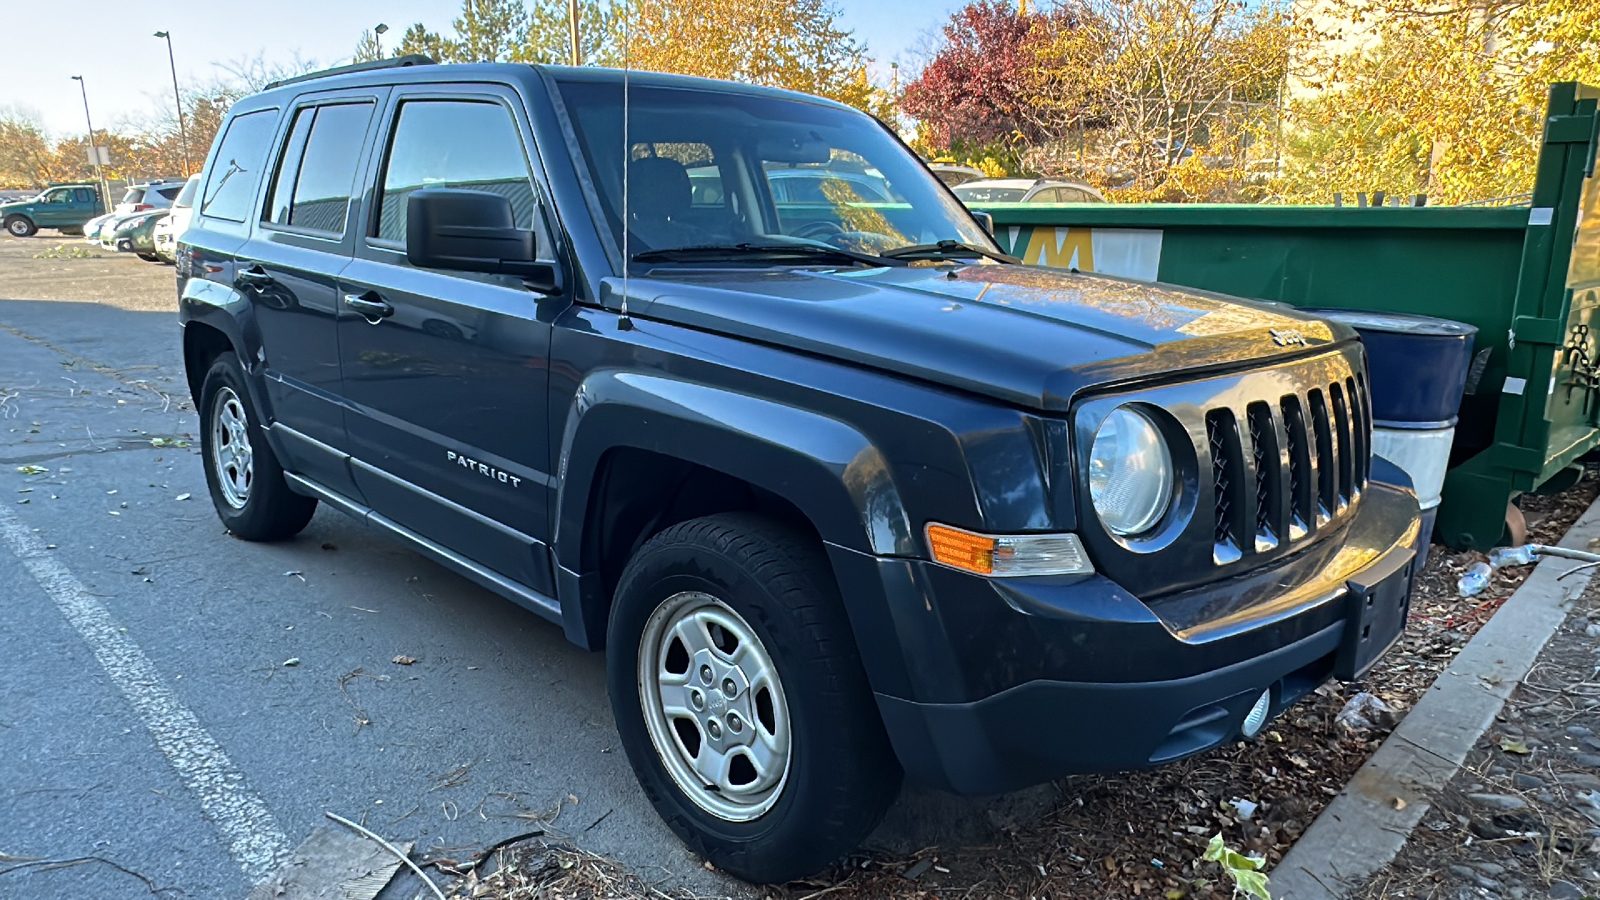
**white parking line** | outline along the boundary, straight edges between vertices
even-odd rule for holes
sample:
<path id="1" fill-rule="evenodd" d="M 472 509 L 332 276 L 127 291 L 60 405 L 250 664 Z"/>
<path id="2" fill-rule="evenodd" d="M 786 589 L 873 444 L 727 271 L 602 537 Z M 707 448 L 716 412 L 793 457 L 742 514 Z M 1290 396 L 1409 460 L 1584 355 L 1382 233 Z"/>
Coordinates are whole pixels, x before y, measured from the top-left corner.
<path id="1" fill-rule="evenodd" d="M 133 706 L 159 748 L 226 841 L 230 853 L 253 884 L 260 884 L 291 851 L 290 844 L 263 800 L 248 787 L 243 773 L 235 767 L 223 749 L 167 686 L 150 660 L 66 566 L 10 511 L 0 507 L 0 537 L 89 646 L 106 674 Z"/>

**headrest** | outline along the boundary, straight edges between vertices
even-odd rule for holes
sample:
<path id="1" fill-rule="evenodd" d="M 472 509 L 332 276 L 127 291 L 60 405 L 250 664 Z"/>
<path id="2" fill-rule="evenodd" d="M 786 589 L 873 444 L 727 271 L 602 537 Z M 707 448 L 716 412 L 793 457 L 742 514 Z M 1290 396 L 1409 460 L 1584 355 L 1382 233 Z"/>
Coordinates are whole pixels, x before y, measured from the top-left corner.
<path id="1" fill-rule="evenodd" d="M 631 160 L 629 164 L 628 204 L 631 216 L 644 219 L 665 219 L 685 212 L 690 208 L 692 199 L 692 186 L 685 166 L 674 159 L 663 157 L 645 157 Z"/>

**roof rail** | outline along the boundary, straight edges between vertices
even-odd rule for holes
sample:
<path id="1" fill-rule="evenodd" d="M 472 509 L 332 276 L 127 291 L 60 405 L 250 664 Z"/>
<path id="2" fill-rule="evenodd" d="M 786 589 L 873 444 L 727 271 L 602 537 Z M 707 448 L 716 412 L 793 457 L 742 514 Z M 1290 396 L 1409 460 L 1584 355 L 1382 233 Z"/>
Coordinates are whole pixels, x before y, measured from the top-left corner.
<path id="1" fill-rule="evenodd" d="M 358 63 L 321 70 L 271 82 L 262 90 L 270 90 L 283 86 L 321 78 L 364 71 L 435 64 L 435 60 L 423 54 L 409 54 L 404 56 Z"/>

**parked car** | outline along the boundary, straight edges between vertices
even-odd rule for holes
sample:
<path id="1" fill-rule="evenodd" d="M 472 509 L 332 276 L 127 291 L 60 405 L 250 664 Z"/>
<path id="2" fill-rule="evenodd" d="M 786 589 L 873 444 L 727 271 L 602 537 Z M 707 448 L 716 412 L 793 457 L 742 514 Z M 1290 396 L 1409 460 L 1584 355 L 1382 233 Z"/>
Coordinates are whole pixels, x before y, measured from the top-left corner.
<path id="1" fill-rule="evenodd" d="M 120 252 L 130 252 L 147 261 L 158 262 L 161 258 L 155 253 L 154 230 L 156 224 L 170 215 L 170 210 L 159 209 L 137 213 L 112 220 L 100 229 L 100 242 L 102 247 Z"/>
<path id="2" fill-rule="evenodd" d="M 114 208 L 112 212 L 125 215 L 157 209 L 169 208 L 184 186 L 185 182 L 177 181 L 134 185 L 129 187 Z"/>
<path id="3" fill-rule="evenodd" d="M 1093 186 L 1079 182 L 1038 179 L 986 179 L 977 181 L 970 181 L 952 188 L 953 193 L 966 204 L 1002 203 L 1106 203 L 1106 197 Z"/>
<path id="4" fill-rule="evenodd" d="M 114 213 L 107 213 L 90 220 L 83 227 L 83 239 L 85 243 L 98 244 L 101 236 L 100 232 L 106 225 L 124 216 Z"/>
<path id="5" fill-rule="evenodd" d="M 198 188 L 200 176 L 197 174 L 189 178 L 173 202 L 170 215 L 157 221 L 153 230 L 154 249 L 156 256 L 169 263 L 176 263 L 176 237 L 182 234 L 186 228 L 192 213 L 193 199 Z"/>
<path id="6" fill-rule="evenodd" d="M 953 187 L 969 182 L 986 178 L 985 173 L 974 167 L 956 164 L 952 162 L 935 161 L 928 163 L 928 168 L 942 181 L 947 185 Z"/>
<path id="7" fill-rule="evenodd" d="M 79 234 L 87 221 L 104 212 L 98 187 L 87 184 L 62 184 L 51 186 L 34 198 L 0 204 L 0 223 L 8 233 L 16 237 L 29 237 L 42 228 L 53 228 L 66 235 Z"/>
<path id="8" fill-rule="evenodd" d="M 1276 716 L 1331 678 L 1360 678 L 1401 634 L 1415 571 L 1420 509 L 1406 474 L 1373 453 L 1364 350 L 1352 329 L 1287 307 L 1019 264 L 894 135 L 866 114 L 833 101 L 766 88 L 640 72 L 515 65 L 435 66 L 415 57 L 292 78 L 233 105 L 209 156 L 178 264 L 183 360 L 200 419 L 201 459 L 215 512 L 237 538 L 262 542 L 295 536 L 324 502 L 559 625 L 578 646 L 604 651 L 612 716 L 644 793 L 676 834 L 720 870 L 754 881 L 781 882 L 813 873 L 849 852 L 877 825 L 904 778 L 959 793 L 994 794 L 1079 773 L 1163 764 L 1261 733 Z M 901 199 L 880 209 L 826 203 L 803 223 L 772 208 L 772 165 L 802 165 L 849 155 L 881 174 Z M 693 178 L 675 155 L 718 160 L 721 202 L 696 206 Z"/>

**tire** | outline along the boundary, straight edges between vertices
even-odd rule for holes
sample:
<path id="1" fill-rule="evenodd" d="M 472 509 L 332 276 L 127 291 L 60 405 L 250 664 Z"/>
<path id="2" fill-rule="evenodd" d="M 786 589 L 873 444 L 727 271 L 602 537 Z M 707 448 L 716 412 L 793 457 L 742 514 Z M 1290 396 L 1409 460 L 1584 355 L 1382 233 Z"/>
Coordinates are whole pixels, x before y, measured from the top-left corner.
<path id="1" fill-rule="evenodd" d="M 755 883 L 780 883 L 811 875 L 851 852 L 874 829 L 897 793 L 902 776 L 881 724 L 828 563 L 817 541 L 777 522 L 749 514 L 722 514 L 674 525 L 647 541 L 627 564 L 618 584 L 608 626 L 608 689 L 622 744 L 647 797 L 672 830 L 700 856 L 724 871 Z M 721 790 L 711 792 L 693 771 L 702 754 L 707 762 L 725 758 Z M 708 683 L 702 665 L 716 666 Z"/>
<path id="2" fill-rule="evenodd" d="M 29 237 L 37 233 L 37 227 L 31 219 L 22 215 L 13 215 L 4 220 L 5 230 L 14 237 L 23 238 Z"/>
<path id="3" fill-rule="evenodd" d="M 145 252 L 136 252 L 138 258 L 147 262 L 155 263 L 159 263 L 163 261 L 160 256 L 153 253 Z"/>
<path id="4" fill-rule="evenodd" d="M 294 536 L 310 522 L 318 501 L 292 492 L 261 428 L 261 420 L 246 389 L 244 374 L 235 354 L 227 352 L 217 358 L 204 378 L 200 399 L 201 445 L 207 484 L 217 514 L 229 532 L 247 541 L 279 541 Z"/>
<path id="5" fill-rule="evenodd" d="M 70 226 L 59 229 L 60 233 L 64 236 L 73 237 L 82 237 L 84 233 L 82 226 Z"/>

